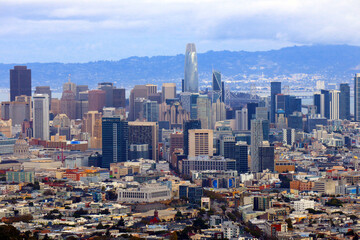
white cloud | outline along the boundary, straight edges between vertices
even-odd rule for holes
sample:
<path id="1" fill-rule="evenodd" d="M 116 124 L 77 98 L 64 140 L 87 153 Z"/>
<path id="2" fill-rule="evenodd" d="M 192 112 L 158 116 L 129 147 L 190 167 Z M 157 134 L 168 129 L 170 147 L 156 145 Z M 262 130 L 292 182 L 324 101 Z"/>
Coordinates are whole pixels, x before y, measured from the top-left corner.
<path id="1" fill-rule="evenodd" d="M 340 43 L 360 45 L 360 23 L 357 19 L 360 8 L 360 1 L 356 0 L 285 0 L 196 0 L 137 0 L 133 1 L 123 0 L 94 1 L 78 0 L 55 0 L 51 1 L 31 0 L 3 0 L 0 7 L 0 38 L 11 39 L 26 38 L 30 40 L 53 39 L 69 39 L 76 35 L 86 38 L 95 46 L 104 46 L 101 39 L 95 39 L 93 35 L 99 35 L 103 37 L 104 41 L 116 38 L 135 38 L 128 46 L 137 46 L 145 51 L 143 55 L 151 55 L 151 51 L 145 50 L 159 45 L 154 41 L 162 41 L 163 45 L 177 45 L 181 41 L 189 41 L 206 42 L 209 49 L 217 49 L 222 47 L 229 46 L 229 42 L 234 43 L 234 49 L 238 46 L 245 46 L 243 42 L 264 43 L 274 43 L 275 47 L 284 44 L 303 44 L 322 43 L 327 44 Z M 258 45 L 259 50 L 263 47 Z"/>

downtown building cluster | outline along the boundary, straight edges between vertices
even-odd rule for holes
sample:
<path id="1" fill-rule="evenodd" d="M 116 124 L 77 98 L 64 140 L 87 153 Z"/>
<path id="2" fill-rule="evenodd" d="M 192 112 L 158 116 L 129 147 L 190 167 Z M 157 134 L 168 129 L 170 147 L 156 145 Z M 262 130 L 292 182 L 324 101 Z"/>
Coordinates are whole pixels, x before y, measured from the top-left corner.
<path id="1" fill-rule="evenodd" d="M 96 89 L 73 83 L 70 78 L 64 82 L 60 99 L 54 98 L 50 86 L 36 86 L 32 93 L 31 70 L 24 66 L 16 66 L 10 70 L 10 101 L 1 102 L 0 175 L 0 215 L 3 223 L 10 224 L 0 226 L 0 232 L 12 229 L 20 238 L 26 233 L 34 237 L 56 239 L 101 237 L 155 239 L 311 239 L 321 238 L 352 239 L 360 231 L 358 198 L 360 194 L 360 181 L 359 166 L 360 75 L 356 74 L 354 81 L 354 115 L 350 113 L 351 89 L 348 83 L 340 83 L 339 90 L 321 89 L 313 94 L 312 104 L 304 104 L 302 98 L 291 95 L 276 81 L 268 83 L 269 96 L 263 97 L 246 94 L 240 100 L 231 98 L 235 93 L 228 89 L 219 71 L 212 71 L 211 90 L 199 85 L 198 66 L 195 44 L 187 44 L 185 54 L 184 79 L 179 83 L 172 83 L 135 85 L 130 89 L 118 88 L 111 82 L 99 82 Z"/>

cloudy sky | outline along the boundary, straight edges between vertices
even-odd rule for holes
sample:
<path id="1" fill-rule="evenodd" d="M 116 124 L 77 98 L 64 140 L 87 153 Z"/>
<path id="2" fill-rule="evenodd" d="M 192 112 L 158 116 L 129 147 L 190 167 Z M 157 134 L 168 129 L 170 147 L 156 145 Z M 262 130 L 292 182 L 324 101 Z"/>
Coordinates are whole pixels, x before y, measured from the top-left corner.
<path id="1" fill-rule="evenodd" d="M 100 60 L 116 60 L 132 56 L 172 55 L 184 53 L 186 42 L 195 42 L 199 53 L 210 50 L 260 50 L 277 49 L 287 46 L 310 44 L 343 44 L 360 45 L 360 23 L 359 18 L 360 0 L 216 0 L 51 0 L 0 0 L 0 63 L 52 62 L 84 62 Z"/>

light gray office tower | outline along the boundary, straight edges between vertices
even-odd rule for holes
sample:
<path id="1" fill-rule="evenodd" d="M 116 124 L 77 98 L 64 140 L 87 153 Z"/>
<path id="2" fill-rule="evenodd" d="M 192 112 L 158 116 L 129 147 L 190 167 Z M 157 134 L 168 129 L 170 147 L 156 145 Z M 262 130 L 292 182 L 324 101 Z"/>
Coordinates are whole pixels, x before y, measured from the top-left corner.
<path id="1" fill-rule="evenodd" d="M 221 102 L 224 102 L 224 85 L 222 81 L 221 80 L 221 73 L 217 71 L 213 71 L 212 76 L 212 102 L 215 103 L 219 98 Z"/>
<path id="2" fill-rule="evenodd" d="M 197 57 L 195 45 L 194 43 L 188 43 L 186 47 L 185 59 L 184 76 L 184 91 L 187 92 L 198 93 L 199 89 L 198 88 L 198 70 Z"/>
<path id="3" fill-rule="evenodd" d="M 354 120 L 356 121 L 360 121 L 360 73 L 358 73 L 355 75 L 354 82 Z"/>
<path id="4" fill-rule="evenodd" d="M 46 94 L 34 94 L 33 97 L 33 130 L 34 138 L 40 139 L 43 140 L 49 140 L 49 96 Z"/>
<path id="5" fill-rule="evenodd" d="M 254 119 L 252 120 L 251 121 L 251 171 L 254 172 L 259 172 L 261 171 L 261 167 L 259 155 L 259 147 L 263 145 L 262 144 L 264 140 L 268 140 L 268 134 L 267 130 L 268 126 L 268 120 L 258 119 Z"/>
<path id="6" fill-rule="evenodd" d="M 37 86 L 34 93 L 37 94 L 48 94 L 49 98 L 49 109 L 51 109 L 51 100 L 52 96 L 50 86 Z"/>

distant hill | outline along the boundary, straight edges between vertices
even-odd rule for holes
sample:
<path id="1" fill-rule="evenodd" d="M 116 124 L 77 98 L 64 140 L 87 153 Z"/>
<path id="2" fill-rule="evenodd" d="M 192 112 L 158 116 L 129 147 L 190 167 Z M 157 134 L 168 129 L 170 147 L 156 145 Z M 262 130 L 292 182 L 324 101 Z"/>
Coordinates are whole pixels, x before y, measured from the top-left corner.
<path id="1" fill-rule="evenodd" d="M 337 81 L 351 78 L 354 73 L 360 70 L 360 47 L 344 45 L 315 45 L 311 46 L 290 47 L 277 50 L 252 52 L 240 51 L 212 51 L 198 54 L 199 75 L 201 80 L 210 80 L 212 69 L 220 70 L 225 77 L 241 79 L 241 76 L 258 75 L 263 74 L 268 77 L 279 75 L 288 75 L 296 73 L 319 74 L 325 78 Z M 180 54 L 175 56 L 132 57 L 116 61 L 101 61 L 85 63 L 30 63 L 26 64 L 32 71 L 33 86 L 42 85 L 49 85 L 54 89 L 60 89 L 62 85 L 68 78 L 68 74 L 71 74 L 71 80 L 77 84 L 87 84 L 91 87 L 95 87 L 98 82 L 106 81 L 115 82 L 118 87 L 130 87 L 136 84 L 150 83 L 159 84 L 170 81 L 180 83 L 184 73 L 184 55 Z M 9 87 L 9 71 L 15 64 L 0 64 L 0 88 Z"/>

